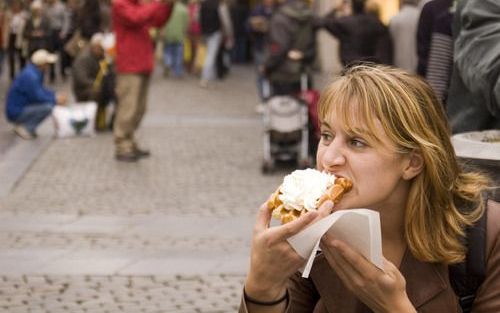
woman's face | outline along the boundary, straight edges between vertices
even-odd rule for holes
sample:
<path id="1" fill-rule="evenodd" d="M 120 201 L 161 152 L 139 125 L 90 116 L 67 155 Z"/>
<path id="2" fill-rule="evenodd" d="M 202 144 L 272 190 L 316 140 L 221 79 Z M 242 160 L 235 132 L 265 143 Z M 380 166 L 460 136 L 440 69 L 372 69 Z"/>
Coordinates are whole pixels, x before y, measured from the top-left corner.
<path id="1" fill-rule="evenodd" d="M 365 135 L 369 128 L 364 125 L 354 125 L 355 129 L 360 131 L 358 135 L 351 135 L 345 132 L 346 126 L 331 114 L 322 124 L 321 129 L 322 134 L 317 153 L 317 164 L 318 170 L 323 171 L 350 179 L 353 183 L 353 189 L 345 195 L 341 201 L 335 206 L 335 210 L 351 208 L 369 208 L 379 211 L 391 208 L 399 208 L 405 204 L 409 188 L 408 177 L 408 170 L 410 163 L 410 157 L 396 152 L 396 147 L 388 138 L 379 122 L 376 122 L 377 127 L 375 135 L 381 142 L 375 142 Z"/>

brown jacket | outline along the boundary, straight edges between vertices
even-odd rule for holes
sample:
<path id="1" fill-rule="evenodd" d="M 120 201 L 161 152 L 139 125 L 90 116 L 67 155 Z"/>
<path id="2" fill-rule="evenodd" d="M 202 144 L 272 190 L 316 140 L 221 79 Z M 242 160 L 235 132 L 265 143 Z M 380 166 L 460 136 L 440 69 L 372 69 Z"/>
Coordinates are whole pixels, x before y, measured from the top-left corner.
<path id="1" fill-rule="evenodd" d="M 290 301 L 286 312 L 291 313 L 366 313 L 373 312 L 354 296 L 342 283 L 335 273 L 330 267 L 324 256 L 320 254 L 316 259 L 309 279 L 302 279 L 298 273 L 291 279 L 289 287 Z M 421 262 L 416 259 L 407 251 L 400 265 L 400 270 L 406 280 L 408 297 L 419 313 L 434 313 L 438 312 L 455 313 L 461 313 L 457 298 L 449 282 L 448 267 L 444 265 Z M 478 291 L 472 313 L 500 313 L 500 203 L 488 201 L 487 247 L 486 254 L 487 260 L 486 279 Z M 243 300 L 239 312 L 244 313 L 248 311 Z"/>

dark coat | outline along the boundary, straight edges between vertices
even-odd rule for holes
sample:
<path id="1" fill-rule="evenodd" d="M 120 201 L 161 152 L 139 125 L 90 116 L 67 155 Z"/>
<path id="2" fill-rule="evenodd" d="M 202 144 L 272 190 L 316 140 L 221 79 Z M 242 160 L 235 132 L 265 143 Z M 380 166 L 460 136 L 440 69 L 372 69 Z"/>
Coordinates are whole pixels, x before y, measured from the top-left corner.
<path id="1" fill-rule="evenodd" d="M 432 0 L 425 4 L 422 9 L 419 20 L 417 31 L 417 48 L 418 60 L 417 73 L 423 77 L 427 76 L 426 75 L 432 35 L 436 19 L 439 16 L 449 9 L 452 4 L 453 0 Z"/>
<path id="2" fill-rule="evenodd" d="M 31 56 L 36 50 L 43 49 L 51 51 L 53 47 L 50 39 L 51 31 L 50 22 L 46 16 L 42 16 L 41 21 L 36 27 L 32 17 L 27 22 L 23 34 L 28 43 L 28 56 Z"/>
<path id="3" fill-rule="evenodd" d="M 316 51 L 315 48 L 315 35 L 313 27 L 313 18 L 312 13 L 307 4 L 302 0 L 291 0 L 281 5 L 276 12 L 271 18 L 269 36 L 265 52 L 266 56 L 264 61 L 265 73 L 272 82 L 292 83 L 300 81 L 301 74 L 314 60 Z M 304 57 L 299 61 L 291 61 L 288 57 L 288 52 L 293 49 L 301 51 Z"/>
<path id="4" fill-rule="evenodd" d="M 263 51 L 265 47 L 265 42 L 269 29 L 269 24 L 274 8 L 266 8 L 263 4 L 258 4 L 252 11 L 248 20 L 246 24 L 247 32 L 249 33 L 252 40 L 254 49 L 258 51 Z M 263 23 L 267 23 L 264 30 L 254 29 L 251 24 L 251 19 L 256 17 L 262 18 Z"/>
<path id="5" fill-rule="evenodd" d="M 201 3 L 200 12 L 200 21 L 201 31 L 203 35 L 208 36 L 222 29 L 222 25 L 221 20 L 219 13 L 220 0 L 206 0 Z"/>
<path id="6" fill-rule="evenodd" d="M 90 52 L 90 47 L 87 47 L 77 56 L 72 65 L 73 87 L 73 91 L 75 95 L 76 100 L 80 102 L 85 101 L 96 100 L 97 95 L 93 85 L 99 71 L 100 65 L 99 67 L 100 59 Z"/>
<path id="7" fill-rule="evenodd" d="M 392 47 L 391 38 L 388 29 L 378 18 L 371 14 L 364 13 L 360 13 L 349 16 L 335 17 L 333 13 L 328 16 L 322 21 L 322 25 L 334 36 L 340 41 L 340 58 L 344 66 L 354 62 L 369 61 L 377 63 L 392 64 Z"/>

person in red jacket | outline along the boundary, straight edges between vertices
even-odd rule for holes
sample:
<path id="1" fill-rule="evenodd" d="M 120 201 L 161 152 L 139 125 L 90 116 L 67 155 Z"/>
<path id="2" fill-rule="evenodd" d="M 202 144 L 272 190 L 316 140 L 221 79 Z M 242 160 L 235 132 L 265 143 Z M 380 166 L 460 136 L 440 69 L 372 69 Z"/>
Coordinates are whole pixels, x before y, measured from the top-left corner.
<path id="1" fill-rule="evenodd" d="M 149 156 L 149 151 L 140 149 L 134 137 L 134 133 L 137 129 L 145 113 L 150 76 L 153 69 L 154 53 L 153 43 L 149 34 L 149 29 L 153 27 L 160 27 L 165 24 L 171 12 L 171 0 L 154 0 L 150 1 L 134 0 L 113 0 L 112 5 L 112 18 L 113 28 L 116 35 L 116 61 L 117 83 L 116 91 L 118 103 L 114 126 L 115 156 L 118 161 L 135 162 L 141 158 Z"/>

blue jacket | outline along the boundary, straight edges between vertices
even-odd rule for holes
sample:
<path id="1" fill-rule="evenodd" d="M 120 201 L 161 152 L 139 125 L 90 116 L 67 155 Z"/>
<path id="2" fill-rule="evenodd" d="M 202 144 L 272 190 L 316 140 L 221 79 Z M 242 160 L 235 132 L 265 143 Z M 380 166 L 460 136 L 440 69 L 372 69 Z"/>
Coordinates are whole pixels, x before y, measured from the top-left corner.
<path id="1" fill-rule="evenodd" d="M 6 114 L 9 121 L 15 121 L 20 115 L 23 112 L 24 108 L 32 105 L 47 104 L 55 105 L 56 101 L 55 94 L 53 91 L 49 90 L 43 86 L 43 72 L 33 64 L 29 63 L 16 78 L 12 84 L 7 95 Z"/>

